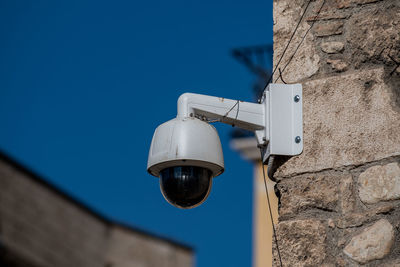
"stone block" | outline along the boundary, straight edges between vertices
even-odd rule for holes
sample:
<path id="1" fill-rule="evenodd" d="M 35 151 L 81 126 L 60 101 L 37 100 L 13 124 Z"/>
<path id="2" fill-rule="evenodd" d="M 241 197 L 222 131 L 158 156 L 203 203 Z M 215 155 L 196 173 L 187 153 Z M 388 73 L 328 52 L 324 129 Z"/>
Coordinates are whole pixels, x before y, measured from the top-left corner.
<path id="1" fill-rule="evenodd" d="M 324 223 L 322 221 L 309 219 L 310 220 L 304 220 L 284 221 L 279 223 L 277 227 L 277 232 L 282 259 L 284 266 L 300 267 L 301 266 L 320 266 L 326 258 L 326 231 Z M 275 266 L 279 266 L 278 265 L 275 261 Z"/>
<path id="2" fill-rule="evenodd" d="M 393 260 L 386 263 L 381 266 L 383 267 L 400 267 L 400 259 L 396 259 L 398 260 Z"/>
<path id="3" fill-rule="evenodd" d="M 294 52 L 296 47 L 292 44 L 285 54 L 280 65 L 283 72 L 283 78 L 286 83 L 295 83 L 306 78 L 309 78 L 317 74 L 320 68 L 320 57 L 316 49 L 312 44 L 314 42 L 314 38 L 310 33 L 305 39 L 302 46 L 298 49 L 294 57 L 292 58 Z M 276 50 L 275 58 L 279 58 L 283 51 L 279 49 Z M 277 71 L 275 76 L 274 81 L 279 77 L 279 72 Z"/>
<path id="4" fill-rule="evenodd" d="M 307 22 L 321 21 L 328 20 L 332 20 L 345 19 L 349 16 L 348 15 L 339 13 L 331 12 L 327 11 L 329 12 L 321 12 L 318 16 L 314 16 L 308 17 L 306 19 Z"/>
<path id="5" fill-rule="evenodd" d="M 344 23 L 342 21 L 338 21 L 332 22 L 331 21 L 324 23 L 320 23 L 314 26 L 313 30 L 316 37 L 324 37 L 329 36 L 342 34 L 343 32 L 343 27 Z"/>
<path id="6" fill-rule="evenodd" d="M 359 195 L 362 202 L 367 204 L 371 204 L 383 201 L 391 200 L 400 199 L 400 168 L 398 163 L 389 163 L 389 164 L 382 166 L 381 165 L 375 166 L 369 168 L 359 175 L 358 181 L 359 189 Z"/>
<path id="7" fill-rule="evenodd" d="M 332 69 L 336 71 L 337 72 L 342 72 L 347 70 L 348 66 L 349 65 L 345 62 L 341 60 L 339 60 L 327 59 L 327 63 L 331 65 Z"/>
<path id="8" fill-rule="evenodd" d="M 339 217 L 336 222 L 336 226 L 341 229 L 343 229 L 361 226 L 368 218 L 365 214 L 350 214 L 343 217 Z"/>
<path id="9" fill-rule="evenodd" d="M 352 2 L 357 4 L 360 5 L 374 3 L 382 1 L 383 0 L 352 0 Z"/>
<path id="10" fill-rule="evenodd" d="M 400 50 L 400 36 L 399 32 L 400 24 L 400 1 L 392 1 L 392 5 L 387 4 L 378 9 L 366 9 L 353 15 L 347 22 L 348 27 L 346 33 L 348 45 L 346 46 L 351 52 L 351 57 L 357 67 L 364 62 L 375 61 L 375 62 L 384 61 L 390 62 L 392 61 L 387 55 L 395 53 Z M 367 2 L 365 1 L 357 1 L 360 3 Z"/>
<path id="11" fill-rule="evenodd" d="M 394 242 L 394 232 L 393 227 L 386 219 L 382 219 L 377 222 L 371 226 L 366 228 L 359 234 L 353 237 L 347 246 L 343 250 L 345 254 L 354 260 L 360 263 L 366 263 L 370 261 L 383 258 L 389 253 Z"/>
<path id="12" fill-rule="evenodd" d="M 314 43 L 314 37 L 311 30 L 307 35 L 302 44 L 296 52 L 295 57 L 292 58 L 297 46 L 302 40 L 302 35 L 303 37 L 310 26 L 305 20 L 299 25 L 296 33 L 282 59 L 279 67 L 283 69 L 285 68 L 283 77 L 286 82 L 293 83 L 306 78 L 309 78 L 318 73 L 319 69 L 320 57 Z M 294 1 L 274 1 L 274 21 L 276 22 L 274 26 L 274 64 L 276 64 L 281 57 L 285 47 L 288 42 L 293 30 L 305 8 L 306 1 L 296 0 Z M 310 8 L 307 14 L 312 15 L 314 14 Z M 279 75 L 275 75 L 274 80 L 275 81 Z M 275 74 L 279 74 L 278 70 Z"/>
<path id="13" fill-rule="evenodd" d="M 343 4 L 339 3 L 331 2 L 329 4 L 325 2 L 324 6 L 320 6 L 322 5 L 324 1 L 316 1 L 316 2 L 313 7 L 313 12 L 314 16 L 306 18 L 308 22 L 314 21 L 321 21 L 336 20 L 348 18 L 350 14 L 346 11 L 348 10 L 343 10 L 339 7 Z M 334 1 L 338 2 L 338 0 Z"/>
<path id="14" fill-rule="evenodd" d="M 336 2 L 336 7 L 340 9 L 347 8 L 351 7 L 351 6 L 367 4 L 374 3 L 381 1 L 383 0 L 335 0 Z"/>
<path id="15" fill-rule="evenodd" d="M 335 0 L 336 4 L 336 7 L 340 9 L 347 8 L 349 8 L 351 5 L 352 0 Z"/>
<path id="16" fill-rule="evenodd" d="M 325 42 L 321 44 L 321 48 L 323 52 L 330 54 L 339 53 L 343 51 L 344 50 L 344 46 L 343 42 L 338 42 L 333 41 L 329 42 Z"/>
<path id="17" fill-rule="evenodd" d="M 384 73 L 383 67 L 378 69 L 362 70 L 346 75 L 315 80 L 303 83 L 303 96 L 304 150 L 302 154 L 291 158 L 278 168 L 275 174 L 276 178 L 307 172 L 313 172 L 321 170 L 353 165 L 358 165 L 400 154 L 400 112 L 395 108 L 390 88 L 386 85 L 383 77 Z"/>
<path id="18" fill-rule="evenodd" d="M 340 181 L 343 176 L 339 175 L 326 174 L 326 175 L 317 174 L 309 175 L 308 174 L 291 179 L 284 180 L 278 184 L 278 188 L 281 194 L 280 203 L 281 203 L 279 212 L 280 216 L 289 215 L 293 215 L 307 209 L 315 209 L 331 211 L 338 211 L 339 209 L 338 205 L 339 197 L 339 185 Z"/>
<path id="19" fill-rule="evenodd" d="M 283 1 L 279 0 L 273 0 L 273 7 L 274 13 L 273 11 L 274 27 L 274 35 L 286 35 L 291 34 L 294 28 L 298 22 L 302 14 L 306 7 L 307 1 L 301 0 Z M 285 42 L 279 45 L 284 47 Z M 312 15 L 313 12 L 309 12 L 309 15 Z M 290 35 L 286 37 L 289 38 Z"/>
<path id="20" fill-rule="evenodd" d="M 355 200 L 353 192 L 353 180 L 351 175 L 348 175 L 348 176 L 342 179 L 341 178 L 341 183 L 339 188 L 340 194 L 340 205 L 341 211 L 344 215 L 353 211 L 355 206 Z"/>
<path id="21" fill-rule="evenodd" d="M 376 214 L 387 214 L 391 212 L 396 209 L 396 204 L 394 203 L 390 203 L 383 205 L 376 208 L 369 212 L 369 213 L 372 212 Z"/>
<path id="22" fill-rule="evenodd" d="M 393 203 L 389 203 L 373 208 L 374 209 L 369 209 L 365 212 L 361 213 L 353 213 L 345 214 L 336 219 L 335 224 L 338 228 L 343 229 L 357 227 L 361 226 L 372 219 L 376 218 L 377 215 L 386 214 L 387 214 L 393 211 L 396 207 L 397 206 Z"/>

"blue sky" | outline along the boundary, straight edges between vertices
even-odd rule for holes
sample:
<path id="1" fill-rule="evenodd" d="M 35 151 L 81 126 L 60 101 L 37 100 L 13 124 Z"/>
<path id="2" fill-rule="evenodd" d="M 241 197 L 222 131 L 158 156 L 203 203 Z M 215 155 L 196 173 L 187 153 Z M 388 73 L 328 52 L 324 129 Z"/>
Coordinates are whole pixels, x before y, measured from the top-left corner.
<path id="1" fill-rule="evenodd" d="M 153 132 L 157 125 L 176 116 L 176 100 L 183 92 L 193 92 L 249 101 L 253 100 L 251 85 L 254 77 L 230 56 L 230 50 L 237 47 L 272 43 L 272 0 L 256 1 L 93 1 L 82 0 L 78 1 L 0 1 L 0 8 L 0 149 L 4 151 L 60 188 L 110 218 L 189 244 L 196 249 L 197 267 L 250 266 L 252 243 L 252 164 L 244 161 L 229 146 L 229 133 L 232 128 L 226 125 L 215 125 L 219 131 L 224 151 L 226 172 L 214 180 L 212 191 L 207 201 L 201 206 L 191 210 L 180 210 L 168 204 L 163 198 L 159 190 L 158 180 L 146 173 L 147 154 Z"/>

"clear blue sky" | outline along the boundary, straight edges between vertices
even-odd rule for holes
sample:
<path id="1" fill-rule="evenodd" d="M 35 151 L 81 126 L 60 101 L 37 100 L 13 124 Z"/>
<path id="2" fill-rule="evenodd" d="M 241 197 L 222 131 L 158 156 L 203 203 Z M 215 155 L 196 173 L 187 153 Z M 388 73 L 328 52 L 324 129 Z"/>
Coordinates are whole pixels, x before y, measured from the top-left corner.
<path id="1" fill-rule="evenodd" d="M 208 200 L 200 207 L 190 210 L 180 210 L 168 204 L 163 198 L 159 190 L 158 180 L 146 173 L 147 154 L 153 132 L 157 125 L 176 116 L 176 100 L 183 92 L 194 92 L 250 101 L 254 99 L 250 88 L 253 76 L 230 56 L 230 49 L 243 46 L 272 43 L 272 0 L 222 1 L 70 1 L 16 1 L 0 1 L 0 149 L 4 151 L 66 192 L 111 218 L 192 245 L 196 250 L 197 267 L 250 266 L 252 243 L 252 166 L 229 148 L 229 133 L 232 128 L 225 125 L 218 125 L 226 163 L 226 172 L 216 179 Z"/>

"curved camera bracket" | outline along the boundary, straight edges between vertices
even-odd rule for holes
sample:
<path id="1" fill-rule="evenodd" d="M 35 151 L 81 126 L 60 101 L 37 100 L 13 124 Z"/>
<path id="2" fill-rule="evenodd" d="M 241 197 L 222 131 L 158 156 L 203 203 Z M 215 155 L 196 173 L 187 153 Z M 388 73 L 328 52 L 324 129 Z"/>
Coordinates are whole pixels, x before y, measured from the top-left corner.
<path id="1" fill-rule="evenodd" d="M 217 121 L 236 126 L 240 128 L 254 132 L 259 147 L 263 148 L 264 153 L 263 160 L 265 164 L 270 155 L 281 155 L 292 156 L 301 154 L 303 150 L 303 130 L 302 107 L 302 84 L 269 84 L 264 91 L 261 103 L 253 103 L 205 95 L 186 93 L 180 96 L 178 100 L 178 112 L 177 117 L 196 117 L 206 121 Z"/>

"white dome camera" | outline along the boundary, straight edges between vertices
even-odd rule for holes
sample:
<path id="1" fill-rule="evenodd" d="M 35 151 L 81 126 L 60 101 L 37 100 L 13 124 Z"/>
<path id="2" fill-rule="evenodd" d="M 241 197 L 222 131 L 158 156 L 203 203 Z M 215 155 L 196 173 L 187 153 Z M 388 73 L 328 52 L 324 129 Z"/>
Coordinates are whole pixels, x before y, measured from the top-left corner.
<path id="1" fill-rule="evenodd" d="M 164 197 L 171 204 L 180 208 L 190 208 L 201 204 L 207 197 L 211 189 L 212 183 L 212 178 L 221 174 L 224 170 L 224 164 L 221 143 L 217 131 L 212 125 L 193 117 L 179 117 L 161 124 L 155 131 L 149 153 L 148 166 L 148 172 L 153 175 L 160 178 L 160 186 Z"/>
<path id="2" fill-rule="evenodd" d="M 177 117 L 158 126 L 153 136 L 148 158 L 147 171 L 152 175 L 160 178 L 160 188 L 165 199 L 174 206 L 185 209 L 196 207 L 205 201 L 209 194 L 212 186 L 212 179 L 224 172 L 224 163 L 221 143 L 216 129 L 208 121 L 218 121 L 253 131 L 260 147 L 264 148 L 264 162 L 272 155 L 296 155 L 301 153 L 303 148 L 302 139 L 302 117 L 301 84 L 292 85 L 270 84 L 266 89 L 261 103 L 252 103 L 204 95 L 185 93 L 178 98 L 178 112 Z"/>

